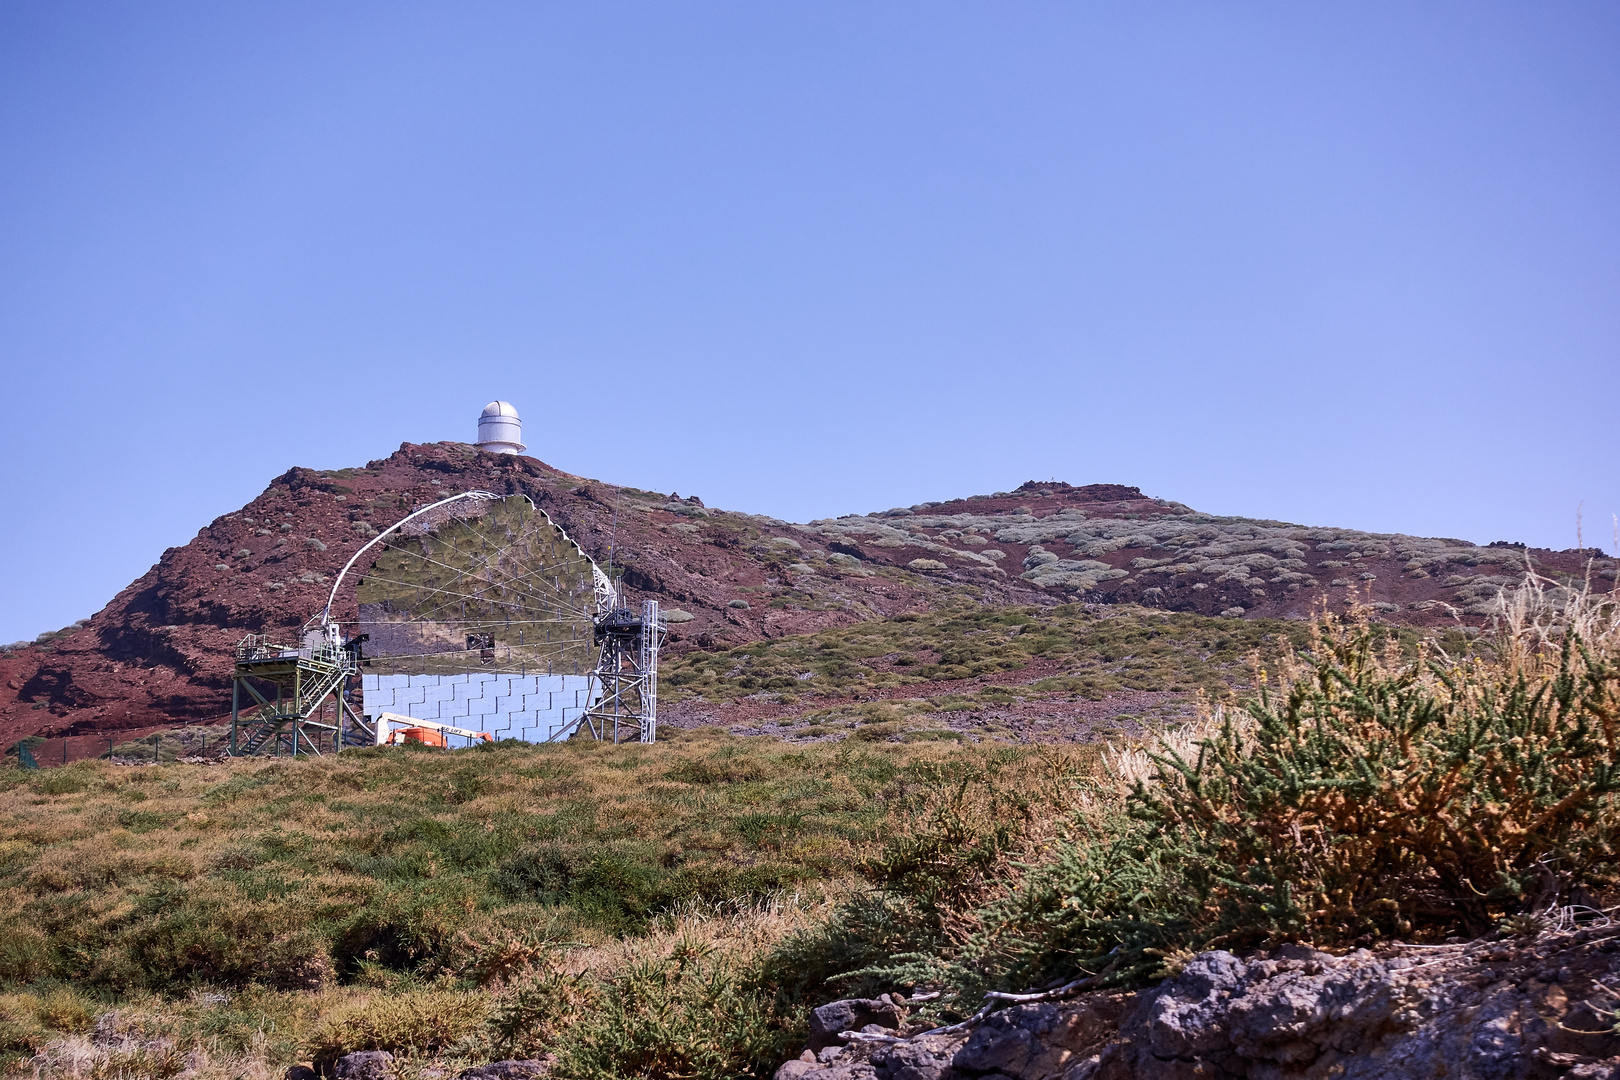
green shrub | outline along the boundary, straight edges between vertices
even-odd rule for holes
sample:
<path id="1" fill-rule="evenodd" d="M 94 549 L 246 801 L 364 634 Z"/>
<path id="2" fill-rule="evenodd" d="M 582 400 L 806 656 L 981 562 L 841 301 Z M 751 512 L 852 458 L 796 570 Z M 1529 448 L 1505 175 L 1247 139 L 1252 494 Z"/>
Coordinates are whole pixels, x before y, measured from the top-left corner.
<path id="1" fill-rule="evenodd" d="M 257 979 L 274 990 L 318 990 L 332 982 L 336 973 L 327 941 L 319 932 L 306 928 L 277 936 L 268 943 L 260 957 L 254 973 Z"/>
<path id="2" fill-rule="evenodd" d="M 1556 899 L 1614 862 L 1620 818 L 1620 734 L 1611 722 L 1620 670 L 1572 632 L 1538 662 L 1436 663 L 1383 647 L 1365 617 L 1344 623 L 1326 615 L 1310 663 L 1249 704 L 1249 725 L 1230 724 L 1190 762 L 1165 757 L 1158 786 L 1141 786 L 1134 796 L 1135 811 L 1191 888 L 1213 906 L 1206 931 L 1233 940 L 1308 937 L 1319 942 L 1353 940 L 1368 934 L 1484 932 L 1507 912 Z"/>
<path id="3" fill-rule="evenodd" d="M 306 1042 L 306 1049 L 316 1066 L 330 1076 L 330 1063 L 349 1053 L 367 1050 L 383 1050 L 408 1056 L 428 1056 L 480 1037 L 489 1018 L 489 1000 L 481 994 L 435 989 L 422 989 L 375 996 L 339 1009 L 323 1018 Z"/>
<path id="4" fill-rule="evenodd" d="M 497 1059 L 534 1058 L 555 1048 L 561 1034 L 597 999 L 595 981 L 585 975 L 564 973 L 551 966 L 526 967 L 521 977 L 514 980 L 494 1001 L 484 1036 L 489 1056 Z"/>
<path id="5" fill-rule="evenodd" d="M 264 952 L 274 935 L 273 925 L 292 916 L 272 903 L 251 900 L 225 882 L 215 886 L 191 887 L 166 883 L 138 896 L 131 918 L 115 940 L 115 947 L 98 958 L 99 981 L 121 988 L 133 985 L 156 989 L 196 982 L 242 984 L 251 980 L 259 968 Z"/>
<path id="6" fill-rule="evenodd" d="M 0 998 L 0 1066 L 10 1071 L 20 1063 L 43 1049 L 51 1037 L 49 1033 L 39 1025 L 37 1019 L 19 998 Z"/>
<path id="7" fill-rule="evenodd" d="M 708 1080 L 771 1076 L 802 1040 L 802 1032 L 776 1015 L 770 998 L 754 989 L 745 966 L 694 941 L 677 948 L 671 957 L 635 961 L 597 985 L 591 1007 L 562 1036 L 555 1048 L 559 1058 L 555 1074 L 585 1080 L 615 1080 L 626 1077 Z"/>
<path id="8" fill-rule="evenodd" d="M 966 763 L 911 770 L 888 843 L 862 870 L 878 888 L 848 896 L 824 924 L 783 940 L 762 963 L 758 980 L 776 994 L 779 1012 L 849 994 L 868 995 L 887 989 L 928 984 L 958 986 L 983 979 L 960 959 L 963 936 L 980 921 L 975 909 L 1003 893 L 1017 877 L 1016 861 L 1030 852 L 1035 839 L 1059 807 L 1060 789 L 1004 770 L 1004 763 L 993 757 L 982 767 Z M 1048 763 L 1059 776 L 1073 769 L 1071 761 L 1057 756 Z"/>
<path id="9" fill-rule="evenodd" d="M 668 771 L 666 775 L 670 779 L 701 785 L 728 784 L 768 779 L 772 772 L 765 763 L 753 757 L 732 755 L 684 760 Z"/>
<path id="10" fill-rule="evenodd" d="M 78 795 L 86 786 L 87 773 L 83 766 L 69 765 L 47 772 L 34 781 L 34 790 L 42 795 Z"/>
<path id="11" fill-rule="evenodd" d="M 96 1003 L 87 1000 L 68 987 L 57 987 L 44 995 L 36 1005 L 35 1016 L 41 1026 L 52 1031 L 73 1034 L 82 1034 L 94 1028 L 97 1012 Z"/>
<path id="12" fill-rule="evenodd" d="M 39 928 L 21 921 L 0 924 L 0 981 L 16 983 L 28 983 L 38 978 L 48 970 L 50 958 L 50 942 L 46 934 Z"/>
<path id="13" fill-rule="evenodd" d="M 510 899 L 567 907 L 578 920 L 614 934 L 645 932 L 653 918 L 691 901 L 716 902 L 763 895 L 797 884 L 806 874 L 793 866 L 768 863 L 740 866 L 679 867 L 680 854 L 599 845 L 575 847 L 539 845 L 516 854 L 499 865 L 495 879 L 497 887 Z M 803 828 L 803 814 L 742 813 L 735 822 L 735 830 L 753 848 L 779 848 L 785 839 Z"/>
<path id="14" fill-rule="evenodd" d="M 505 895 L 515 899 L 531 899 L 541 902 L 557 903 L 562 900 L 573 877 L 574 869 L 568 853 L 553 844 L 522 851 L 504 861 L 497 869 L 495 883 Z"/>
<path id="15" fill-rule="evenodd" d="M 1567 902 L 1583 887 L 1611 885 L 1620 853 L 1620 730 L 1613 720 L 1619 685 L 1620 606 L 1610 598 L 1575 598 L 1527 615 L 1504 600 L 1489 650 L 1461 660 L 1412 651 L 1359 610 L 1348 621 L 1322 616 L 1308 654 L 1284 664 L 1280 687 L 1263 691 L 1184 756 L 1163 748 L 1153 776 L 1120 801 L 1105 790 L 1079 791 L 1063 837 L 1022 875 L 996 870 L 995 848 L 982 848 L 981 889 L 953 892 L 951 882 L 975 880 L 959 862 L 975 846 L 954 828 L 914 830 L 894 841 L 878 874 L 885 891 L 848 906 L 817 938 L 788 943 L 779 955 L 804 971 L 852 971 L 871 989 L 931 982 L 957 990 L 964 1005 L 989 986 L 1024 988 L 1089 970 L 1116 984 L 1160 974 L 1167 956 L 1215 946 L 1240 947 L 1303 939 L 1325 947 L 1398 936 L 1435 940 L 1457 932 L 1482 935 L 1508 916 Z"/>
<path id="16" fill-rule="evenodd" d="M 363 960 L 391 969 L 404 970 L 441 961 L 468 916 L 478 908 L 477 885 L 463 877 L 445 877 L 422 882 L 411 882 L 387 889 L 349 917 L 331 950 L 340 971 L 355 970 Z"/>
<path id="17" fill-rule="evenodd" d="M 675 880 L 657 865 L 620 850 L 599 848 L 574 850 L 548 845 L 521 852 L 501 864 L 497 881 L 510 897 L 553 905 L 567 904 L 591 924 L 618 931 L 642 929 L 652 915 L 689 892 L 689 884 Z"/>

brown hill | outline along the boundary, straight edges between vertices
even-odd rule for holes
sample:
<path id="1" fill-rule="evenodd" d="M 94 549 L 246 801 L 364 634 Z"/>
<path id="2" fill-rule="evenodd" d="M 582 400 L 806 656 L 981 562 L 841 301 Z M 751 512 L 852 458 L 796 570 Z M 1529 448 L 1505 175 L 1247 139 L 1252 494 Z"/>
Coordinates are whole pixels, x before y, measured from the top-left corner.
<path id="1" fill-rule="evenodd" d="M 0 657 L 0 740 L 216 719 L 225 711 L 234 645 L 245 633 L 295 629 L 322 606 L 334 574 L 366 538 L 410 509 L 472 487 L 530 497 L 603 565 L 613 545 L 630 600 L 654 595 L 673 613 L 671 647 L 678 652 L 805 633 L 931 607 L 952 596 L 982 604 L 1131 603 L 1210 615 L 1301 618 L 1322 598 L 1341 603 L 1350 592 L 1368 595 L 1385 618 L 1421 626 L 1480 621 L 1492 595 L 1522 572 L 1527 559 L 1551 574 L 1579 574 L 1594 552 L 1536 550 L 1207 515 L 1124 486 L 1028 482 L 1014 491 L 796 525 L 763 516 L 706 508 L 700 500 L 583 480 L 531 458 L 491 454 L 462 443 L 404 444 L 395 454 L 361 468 L 322 472 L 293 467 L 244 508 L 214 520 L 187 545 L 165 551 L 156 565 L 84 625 Z M 338 619 L 354 620 L 353 595 L 339 597 Z M 1613 579 L 1615 563 L 1598 558 L 1596 571 Z"/>

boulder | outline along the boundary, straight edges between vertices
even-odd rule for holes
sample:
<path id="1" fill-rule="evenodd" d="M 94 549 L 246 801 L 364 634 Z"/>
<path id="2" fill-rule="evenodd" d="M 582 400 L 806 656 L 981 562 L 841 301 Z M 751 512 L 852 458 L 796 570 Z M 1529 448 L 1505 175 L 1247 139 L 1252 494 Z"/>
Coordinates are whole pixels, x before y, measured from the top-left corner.
<path id="1" fill-rule="evenodd" d="M 808 1074 L 821 1071 L 821 1066 L 814 1060 L 793 1059 L 780 1066 L 774 1075 L 774 1080 L 800 1080 Z"/>
<path id="2" fill-rule="evenodd" d="M 550 1061 L 531 1059 L 505 1060 L 466 1069 L 457 1075 L 457 1080 L 533 1080 L 548 1074 L 550 1066 Z"/>
<path id="3" fill-rule="evenodd" d="M 873 1052 L 871 1060 L 879 1076 L 886 1080 L 933 1080 L 946 1076 L 964 1040 L 962 1035 L 948 1036 L 935 1035 L 881 1047 Z"/>
<path id="4" fill-rule="evenodd" d="M 849 999 L 837 1001 L 819 1007 L 811 1012 L 809 1049 L 813 1052 L 843 1041 L 838 1035 L 845 1031 L 858 1031 L 869 1025 L 877 1025 L 884 1029 L 899 1029 L 903 1019 L 902 1010 L 886 998 L 873 999 Z"/>
<path id="5" fill-rule="evenodd" d="M 386 1051 L 359 1051 L 338 1058 L 333 1065 L 333 1075 L 336 1080 L 394 1080 L 394 1056 Z"/>

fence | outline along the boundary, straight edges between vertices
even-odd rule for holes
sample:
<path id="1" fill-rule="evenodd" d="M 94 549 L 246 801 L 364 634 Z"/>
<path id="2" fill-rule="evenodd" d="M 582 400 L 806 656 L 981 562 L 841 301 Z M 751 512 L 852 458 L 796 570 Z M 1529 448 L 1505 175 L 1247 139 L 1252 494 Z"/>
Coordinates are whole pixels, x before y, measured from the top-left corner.
<path id="1" fill-rule="evenodd" d="M 196 726 L 182 729 L 166 726 L 93 732 L 63 737 L 23 740 L 15 745 L 15 755 L 20 767 L 50 769 L 81 760 L 113 759 L 122 763 L 138 763 L 171 761 L 182 758 L 218 756 L 228 744 L 228 728 Z M 112 754 L 115 748 L 120 749 L 115 759 Z"/>

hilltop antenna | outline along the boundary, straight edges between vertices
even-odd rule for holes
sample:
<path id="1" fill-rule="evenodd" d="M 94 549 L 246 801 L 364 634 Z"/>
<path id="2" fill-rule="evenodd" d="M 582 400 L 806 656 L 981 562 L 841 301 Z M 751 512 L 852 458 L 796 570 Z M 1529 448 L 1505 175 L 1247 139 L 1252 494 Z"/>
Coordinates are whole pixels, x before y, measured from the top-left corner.
<path id="1" fill-rule="evenodd" d="M 622 489 L 618 489 L 616 495 L 614 513 L 610 530 L 610 543 L 608 559 L 607 573 L 610 581 L 612 577 L 613 563 L 616 547 L 616 532 L 622 498 Z"/>

